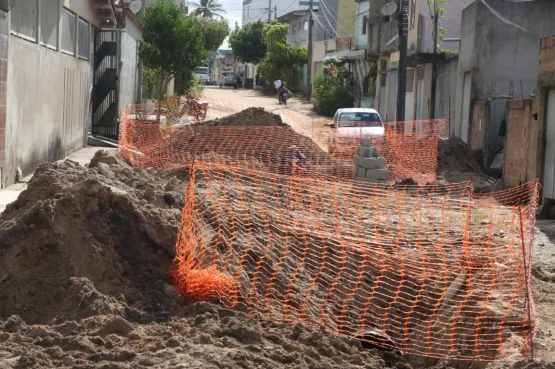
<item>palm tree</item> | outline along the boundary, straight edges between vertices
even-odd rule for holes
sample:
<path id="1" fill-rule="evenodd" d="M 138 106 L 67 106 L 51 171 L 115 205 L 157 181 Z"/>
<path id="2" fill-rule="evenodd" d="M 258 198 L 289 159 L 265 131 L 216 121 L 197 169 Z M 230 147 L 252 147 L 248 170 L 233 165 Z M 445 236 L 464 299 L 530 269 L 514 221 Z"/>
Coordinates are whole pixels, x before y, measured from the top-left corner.
<path id="1" fill-rule="evenodd" d="M 207 17 L 209 18 L 218 17 L 222 18 L 225 11 L 222 5 L 216 0 L 201 0 L 197 2 L 191 2 L 191 6 L 195 7 L 194 14 L 197 16 Z"/>

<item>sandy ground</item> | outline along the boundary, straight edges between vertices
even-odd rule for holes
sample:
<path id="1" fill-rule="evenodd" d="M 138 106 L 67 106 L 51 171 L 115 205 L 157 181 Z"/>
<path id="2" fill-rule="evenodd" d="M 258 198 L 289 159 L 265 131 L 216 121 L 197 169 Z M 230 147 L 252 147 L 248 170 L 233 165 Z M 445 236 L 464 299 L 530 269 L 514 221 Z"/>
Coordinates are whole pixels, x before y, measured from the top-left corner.
<path id="1" fill-rule="evenodd" d="M 211 105 L 206 120 L 218 118 L 243 110 L 250 107 L 261 107 L 268 111 L 282 116 L 282 119 L 298 132 L 312 138 L 322 147 L 324 148 L 329 131 L 325 124 L 329 123 L 332 119 L 316 114 L 312 109 L 312 105 L 308 103 L 305 99 L 291 97 L 287 106 L 279 105 L 277 97 L 273 98 L 253 90 L 235 90 L 232 88 L 223 88 L 208 86 L 204 92 L 204 100 L 209 101 Z"/>
<path id="2" fill-rule="evenodd" d="M 550 362 L 555 361 L 555 220 L 539 220 L 537 223 L 535 244 L 533 259 L 533 276 L 531 281 L 536 311 L 538 316 L 539 324 L 538 333 L 534 345 L 534 354 L 537 359 Z M 258 106 L 280 115 L 285 114 L 287 122 L 297 131 L 305 134 L 312 132 L 312 136 L 320 145 L 324 144 L 320 139 L 325 136 L 321 132 L 327 132 L 324 123 L 330 120 L 317 115 L 311 110 L 312 106 L 303 100 L 292 98 L 289 105 L 285 107 L 279 105 L 276 99 L 265 96 L 256 91 L 248 90 L 221 89 L 208 87 L 205 91 L 205 96 L 211 100 L 237 102 L 239 106 L 245 105 Z M 506 365 L 500 364 L 492 367 L 503 367 Z M 287 119 L 287 117 L 297 117 L 298 119 Z M 469 178 L 461 178 L 460 180 L 466 180 Z"/>

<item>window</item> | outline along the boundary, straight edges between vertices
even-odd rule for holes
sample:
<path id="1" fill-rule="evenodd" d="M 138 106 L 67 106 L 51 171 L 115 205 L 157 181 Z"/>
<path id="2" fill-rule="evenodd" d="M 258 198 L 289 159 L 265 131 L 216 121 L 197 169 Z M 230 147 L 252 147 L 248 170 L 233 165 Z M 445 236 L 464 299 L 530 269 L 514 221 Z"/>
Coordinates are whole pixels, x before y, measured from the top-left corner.
<path id="1" fill-rule="evenodd" d="M 90 41 L 89 32 L 89 23 L 79 18 L 78 25 L 78 54 L 79 58 L 82 58 L 88 60 L 89 58 L 89 39 Z"/>
<path id="2" fill-rule="evenodd" d="M 308 29 L 308 21 L 304 21 L 303 24 L 303 30 L 307 31 Z"/>
<path id="3" fill-rule="evenodd" d="M 58 29 L 59 25 L 58 8 L 58 0 L 42 0 L 41 4 L 40 15 L 41 43 L 42 44 L 54 49 L 57 49 L 58 41 Z"/>
<path id="4" fill-rule="evenodd" d="M 293 24 L 292 27 L 292 33 L 296 33 L 296 24 Z"/>
<path id="5" fill-rule="evenodd" d="M 62 16 L 62 51 L 63 51 L 71 55 L 75 55 L 75 50 L 76 16 L 72 13 L 65 9 L 63 9 Z"/>
<path id="6" fill-rule="evenodd" d="M 368 17 L 366 16 L 364 16 L 363 19 L 362 30 L 362 34 L 365 35 L 367 34 L 368 21 Z"/>
<path id="7" fill-rule="evenodd" d="M 36 41 L 37 39 L 37 23 L 38 19 L 37 8 L 37 0 L 18 0 L 13 3 L 13 7 L 11 11 L 11 30 L 15 33 L 23 37 Z"/>
<path id="8" fill-rule="evenodd" d="M 413 29 L 415 28 L 416 10 L 416 0 L 412 0 L 411 13 L 411 28 Z"/>
<path id="9" fill-rule="evenodd" d="M 339 123 L 338 128 L 351 127 L 384 127 L 380 117 L 377 113 L 365 112 L 354 112 L 352 113 L 342 113 L 339 118 Z"/>

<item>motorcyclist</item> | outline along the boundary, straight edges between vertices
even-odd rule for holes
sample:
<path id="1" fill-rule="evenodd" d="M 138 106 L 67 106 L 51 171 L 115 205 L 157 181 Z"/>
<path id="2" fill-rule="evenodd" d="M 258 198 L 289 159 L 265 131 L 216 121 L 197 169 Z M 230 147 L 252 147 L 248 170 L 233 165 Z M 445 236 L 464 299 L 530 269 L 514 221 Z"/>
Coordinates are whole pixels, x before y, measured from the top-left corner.
<path id="1" fill-rule="evenodd" d="M 278 103 L 281 104 L 282 102 L 282 96 L 284 92 L 291 94 L 290 90 L 288 90 L 286 83 L 281 81 L 282 80 L 276 80 L 274 83 L 278 92 Z"/>

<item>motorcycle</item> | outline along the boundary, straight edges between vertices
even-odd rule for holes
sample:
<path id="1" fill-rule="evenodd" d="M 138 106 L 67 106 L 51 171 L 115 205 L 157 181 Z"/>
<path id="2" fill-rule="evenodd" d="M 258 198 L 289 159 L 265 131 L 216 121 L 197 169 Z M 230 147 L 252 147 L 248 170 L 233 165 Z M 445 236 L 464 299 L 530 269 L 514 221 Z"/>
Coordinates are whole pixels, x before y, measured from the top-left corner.
<path id="1" fill-rule="evenodd" d="M 283 91 L 280 96 L 281 98 L 280 104 L 287 105 L 288 94 L 287 91 Z"/>
<path id="2" fill-rule="evenodd" d="M 279 89 L 278 100 L 280 105 L 287 105 L 288 95 L 291 92 L 284 86 L 283 86 Z"/>

